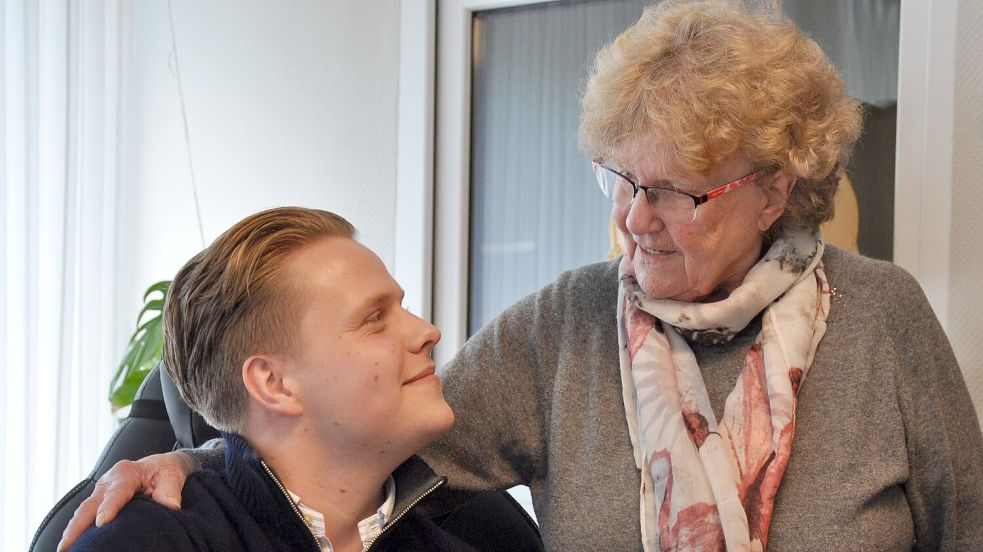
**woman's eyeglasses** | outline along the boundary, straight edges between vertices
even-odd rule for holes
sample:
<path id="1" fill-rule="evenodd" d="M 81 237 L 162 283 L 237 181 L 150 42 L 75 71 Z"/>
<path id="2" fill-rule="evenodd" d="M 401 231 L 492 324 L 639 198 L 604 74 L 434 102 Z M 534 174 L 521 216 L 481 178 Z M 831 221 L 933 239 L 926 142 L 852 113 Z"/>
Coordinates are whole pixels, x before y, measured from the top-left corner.
<path id="1" fill-rule="evenodd" d="M 680 191 L 671 186 L 642 186 L 626 175 L 602 164 L 599 160 L 594 160 L 593 169 L 597 183 L 604 195 L 618 205 L 623 206 L 631 203 L 642 189 L 651 208 L 659 210 L 660 215 L 665 221 L 677 224 L 689 224 L 695 220 L 698 206 L 738 188 L 762 175 L 765 171 L 757 170 L 745 176 L 717 187 L 699 196 Z"/>

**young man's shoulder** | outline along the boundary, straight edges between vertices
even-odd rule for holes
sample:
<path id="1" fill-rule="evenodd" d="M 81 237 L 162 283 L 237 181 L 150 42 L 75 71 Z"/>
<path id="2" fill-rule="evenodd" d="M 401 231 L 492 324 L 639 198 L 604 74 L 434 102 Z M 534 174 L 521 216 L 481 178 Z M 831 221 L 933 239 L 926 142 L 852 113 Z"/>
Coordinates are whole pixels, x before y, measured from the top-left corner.
<path id="1" fill-rule="evenodd" d="M 475 548 L 461 540 L 455 535 L 440 527 L 419 510 L 411 510 L 392 531 L 379 540 L 373 548 L 383 551 L 425 550 L 437 552 L 476 552 Z"/>
<path id="2" fill-rule="evenodd" d="M 90 527 L 72 548 L 73 551 L 93 551 L 140 550 L 141 552 L 188 551 L 212 550 L 217 551 L 243 551 L 242 536 L 253 532 L 252 538 L 263 539 L 263 535 L 258 526 L 238 503 L 219 473 L 210 471 L 192 473 L 182 492 L 182 506 L 180 510 L 171 510 L 155 502 L 149 496 L 138 496 L 119 513 L 116 519 L 100 527 Z"/>

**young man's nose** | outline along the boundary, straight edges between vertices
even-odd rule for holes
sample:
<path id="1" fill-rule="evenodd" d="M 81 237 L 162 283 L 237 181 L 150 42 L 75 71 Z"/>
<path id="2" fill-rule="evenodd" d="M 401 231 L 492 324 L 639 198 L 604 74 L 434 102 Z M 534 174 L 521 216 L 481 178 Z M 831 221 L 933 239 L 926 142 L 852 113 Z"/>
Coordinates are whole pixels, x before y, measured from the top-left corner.
<path id="1" fill-rule="evenodd" d="M 441 333 L 437 327 L 411 313 L 410 313 L 413 318 L 414 326 L 410 339 L 410 349 L 414 352 L 429 352 L 441 338 Z"/>

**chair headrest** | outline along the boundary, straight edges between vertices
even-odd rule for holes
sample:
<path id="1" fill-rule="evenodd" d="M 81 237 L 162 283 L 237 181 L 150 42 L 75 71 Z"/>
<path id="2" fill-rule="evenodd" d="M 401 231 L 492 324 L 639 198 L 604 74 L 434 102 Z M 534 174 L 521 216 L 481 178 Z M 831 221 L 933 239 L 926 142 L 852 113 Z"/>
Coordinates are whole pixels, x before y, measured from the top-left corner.
<path id="1" fill-rule="evenodd" d="M 162 392 L 166 409 L 178 443 L 183 448 L 196 448 L 210 439 L 220 437 L 219 431 L 212 427 L 196 412 L 189 407 L 181 397 L 178 390 L 164 368 L 163 360 L 158 365 L 160 375 Z"/>

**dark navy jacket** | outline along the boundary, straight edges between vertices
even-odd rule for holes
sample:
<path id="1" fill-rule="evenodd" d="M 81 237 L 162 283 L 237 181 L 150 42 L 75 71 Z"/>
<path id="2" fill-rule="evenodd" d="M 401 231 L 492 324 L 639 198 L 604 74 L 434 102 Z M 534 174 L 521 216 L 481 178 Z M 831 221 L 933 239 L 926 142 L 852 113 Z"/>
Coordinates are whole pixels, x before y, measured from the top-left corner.
<path id="1" fill-rule="evenodd" d="M 173 511 L 155 503 L 148 497 L 138 496 L 124 508 L 115 520 L 101 527 L 88 529 L 71 550 L 76 551 L 104 551 L 135 550 L 140 552 L 205 551 L 303 551 L 320 552 L 320 547 L 275 474 L 240 436 L 224 434 L 226 442 L 226 465 L 223 471 L 200 471 L 190 475 L 183 490 L 181 510 Z M 416 509 L 417 505 L 445 484 L 446 478 L 436 476 L 423 461 L 413 456 L 393 473 L 396 484 L 396 503 L 393 515 L 369 551 L 474 551 L 471 547 L 441 529 Z"/>

